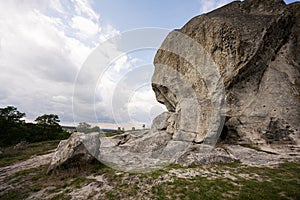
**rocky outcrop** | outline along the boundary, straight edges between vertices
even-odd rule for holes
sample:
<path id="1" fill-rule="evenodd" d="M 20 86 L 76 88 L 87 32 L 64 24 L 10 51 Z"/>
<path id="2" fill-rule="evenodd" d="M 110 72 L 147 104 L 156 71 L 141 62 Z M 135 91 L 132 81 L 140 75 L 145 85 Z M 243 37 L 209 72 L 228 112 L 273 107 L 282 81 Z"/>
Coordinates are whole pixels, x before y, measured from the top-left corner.
<path id="1" fill-rule="evenodd" d="M 98 159 L 99 160 L 109 166 L 122 171 L 139 172 L 146 172 L 174 163 L 186 166 L 197 164 L 202 164 L 228 162 L 232 162 L 236 160 L 236 158 L 222 148 L 214 148 L 210 145 L 198 144 L 194 144 L 189 141 L 176 141 L 172 139 L 172 135 L 168 134 L 164 126 L 163 130 L 156 131 L 157 129 L 145 131 L 139 131 L 130 133 L 126 133 L 117 137 L 107 137 L 101 138 L 100 153 Z M 129 138 L 125 143 L 120 144 L 124 137 Z M 162 116 L 158 116 L 154 121 L 158 121 L 164 114 Z M 159 122 L 158 125 L 162 125 Z"/>
<path id="2" fill-rule="evenodd" d="M 59 144 L 53 156 L 50 164 L 47 171 L 48 175 L 50 173 L 57 168 L 63 166 L 74 165 L 72 164 L 78 165 L 83 164 L 89 162 L 98 157 L 99 153 L 100 144 L 99 133 L 93 133 L 87 134 L 77 132 L 79 133 L 73 133 L 68 140 L 62 140 Z"/>
<path id="3" fill-rule="evenodd" d="M 167 125 L 162 122 L 173 136 L 173 140 L 184 140 L 198 142 L 203 142 L 214 133 L 218 136 L 222 133 L 221 137 L 226 143 L 263 145 L 268 144 L 299 144 L 300 130 L 300 19 L 300 2 L 287 5 L 281 0 L 246 0 L 242 2 L 236 1 L 209 13 L 195 17 L 180 29 L 172 31 L 167 37 L 156 54 L 154 62 L 155 70 L 152 80 L 152 86 L 158 101 L 166 105 L 169 113 L 164 115 L 173 116 L 171 122 L 166 121 Z"/>

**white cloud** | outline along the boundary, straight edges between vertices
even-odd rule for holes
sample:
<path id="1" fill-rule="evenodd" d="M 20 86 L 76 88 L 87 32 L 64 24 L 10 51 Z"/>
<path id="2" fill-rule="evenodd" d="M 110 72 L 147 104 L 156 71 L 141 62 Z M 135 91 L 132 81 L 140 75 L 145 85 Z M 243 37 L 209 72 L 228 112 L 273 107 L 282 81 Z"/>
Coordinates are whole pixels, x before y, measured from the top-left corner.
<path id="1" fill-rule="evenodd" d="M 87 117 L 93 118 L 95 113 L 99 121 L 108 120 L 107 122 L 114 122 L 118 124 L 118 126 L 124 127 L 127 129 L 132 127 L 145 124 L 149 127 L 152 120 L 155 116 L 166 109 L 156 101 L 154 93 L 151 87 L 151 77 L 153 73 L 154 64 L 148 64 L 152 62 L 151 58 L 144 60 L 137 59 L 137 56 L 134 52 L 129 54 L 124 54 L 116 58 L 104 71 L 99 78 L 96 90 L 91 92 L 95 95 L 95 109 L 85 113 Z M 79 89 L 79 93 L 76 105 L 82 115 L 87 101 L 92 99 L 84 99 L 86 92 L 86 86 Z M 110 47 L 107 50 L 110 55 L 122 54 L 122 52 L 117 52 L 117 49 Z M 104 60 L 97 55 L 94 56 L 100 60 Z M 94 70 L 88 70 L 89 73 Z M 97 61 L 93 61 L 93 63 L 97 63 Z M 149 52 L 143 53 L 148 54 Z"/>
<path id="2" fill-rule="evenodd" d="M 97 24 L 90 20 L 86 18 L 80 16 L 76 16 L 72 18 L 72 20 L 71 27 L 76 30 L 78 31 L 77 34 L 80 38 L 85 39 L 92 37 L 99 33 L 101 29 Z"/>
<path id="3" fill-rule="evenodd" d="M 200 0 L 200 13 L 206 13 L 211 11 L 215 9 L 225 5 L 229 3 L 230 2 L 232 2 L 232 0 L 214 0 L 210 1 L 206 0 Z"/>
<path id="4" fill-rule="evenodd" d="M 60 13 L 64 14 L 65 12 L 64 8 L 61 3 L 60 0 L 52 0 L 48 3 L 50 3 L 50 7 L 56 11 Z"/>
<path id="5" fill-rule="evenodd" d="M 99 14 L 95 12 L 88 0 L 54 0 L 49 2 L 36 0 L 27 1 L 0 1 L 0 107 L 14 105 L 27 114 L 27 119 L 34 119 L 38 116 L 47 113 L 54 113 L 59 115 L 62 121 L 70 123 L 73 119 L 73 110 L 72 103 L 74 82 L 80 73 L 84 73 L 83 79 L 79 80 L 78 84 L 79 92 L 77 97 L 78 103 L 76 108 L 82 117 L 80 121 L 95 122 L 93 114 L 97 114 L 99 122 L 112 123 L 116 115 L 117 122 L 124 123 L 128 129 L 136 123 L 145 123 L 149 125 L 153 117 L 161 111 L 161 107 L 156 101 L 150 85 L 153 66 L 141 67 L 145 64 L 152 63 L 152 57 L 145 61 L 137 60 L 137 56 L 125 54 L 112 44 L 102 44 L 102 42 L 120 33 L 111 25 L 102 25 Z M 82 72 L 84 62 L 88 56 L 99 43 L 104 47 L 105 51 L 98 52 L 108 57 L 109 61 L 113 61 L 103 75 L 97 73 L 97 66 L 89 71 Z M 87 93 L 95 94 L 96 99 L 90 98 Z M 98 66 L 104 64 L 101 60 L 96 62 Z M 90 83 L 96 82 L 101 75 L 98 85 Z M 141 90 L 145 83 L 149 84 Z"/>
<path id="6" fill-rule="evenodd" d="M 151 90 L 151 85 L 149 84 L 150 85 L 145 85 L 140 88 L 133 94 L 127 106 L 128 106 L 128 111 L 130 116 L 132 120 L 141 123 L 145 123 L 148 127 L 152 124 L 148 123 L 155 117 L 159 114 L 166 110 L 166 108 L 162 105 L 156 102 L 153 102 L 153 99 L 155 99 L 155 95 L 154 94 Z"/>
<path id="7" fill-rule="evenodd" d="M 63 121 L 72 121 L 72 102 L 73 84 L 77 74 L 83 63 L 87 57 L 103 37 L 111 37 L 118 32 L 112 28 L 111 34 L 101 30 L 101 25 L 99 22 L 99 15 L 94 12 L 88 1 L 62 1 L 57 0 L 48 2 L 42 1 L 31 0 L 27 1 L 0 1 L 0 42 L 0 106 L 14 105 L 27 114 L 27 119 L 33 119 L 39 115 L 46 113 L 55 113 L 59 115 Z M 81 36 L 76 35 L 77 31 L 88 36 L 94 36 L 87 41 L 82 40 Z M 72 11 L 72 7 L 75 7 L 76 12 Z M 81 25 L 85 22 L 85 26 Z"/>
<path id="8" fill-rule="evenodd" d="M 85 16 L 92 20 L 98 21 L 99 19 L 99 15 L 92 9 L 90 4 L 88 0 L 72 0 L 72 1 L 74 4 L 77 15 Z"/>
<path id="9" fill-rule="evenodd" d="M 102 33 L 103 34 L 99 35 L 99 40 L 102 42 L 108 40 L 110 37 L 111 39 L 112 34 L 114 36 L 120 35 L 120 32 L 110 25 L 108 24 L 109 25 L 105 25 L 102 29 Z"/>

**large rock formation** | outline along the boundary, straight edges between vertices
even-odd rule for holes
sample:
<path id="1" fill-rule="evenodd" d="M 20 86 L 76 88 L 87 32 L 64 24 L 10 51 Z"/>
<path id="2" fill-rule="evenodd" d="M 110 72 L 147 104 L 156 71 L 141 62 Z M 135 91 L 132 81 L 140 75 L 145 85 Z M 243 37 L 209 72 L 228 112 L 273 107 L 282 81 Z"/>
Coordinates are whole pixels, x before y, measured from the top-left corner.
<path id="1" fill-rule="evenodd" d="M 219 126 L 219 131 L 223 130 L 221 136 L 227 143 L 242 144 L 299 144 L 300 128 L 300 11 L 300 2 L 287 5 L 281 0 L 246 0 L 242 2 L 236 1 L 209 13 L 195 17 L 180 29 L 172 31 L 167 37 L 158 51 L 154 59 L 155 69 L 152 86 L 158 101 L 166 105 L 169 113 L 163 115 L 172 116 L 173 120 L 166 125 L 166 129 L 173 134 L 173 140 L 188 140 L 198 142 L 204 141 L 216 128 L 210 131 L 210 125 Z M 220 120 L 214 113 L 217 108 L 221 116 Z M 215 104 L 219 101 L 226 100 L 224 104 Z M 209 74 L 210 70 L 218 74 Z M 222 119 L 226 120 L 223 128 Z M 218 87 L 209 82 L 214 82 Z M 214 95 L 219 92 L 219 96 Z"/>

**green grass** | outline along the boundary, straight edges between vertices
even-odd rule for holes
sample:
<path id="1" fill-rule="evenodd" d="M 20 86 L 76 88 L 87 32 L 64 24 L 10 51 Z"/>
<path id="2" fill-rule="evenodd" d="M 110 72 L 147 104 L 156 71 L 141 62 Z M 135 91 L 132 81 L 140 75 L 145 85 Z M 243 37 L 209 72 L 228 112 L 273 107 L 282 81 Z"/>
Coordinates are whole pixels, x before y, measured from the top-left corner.
<path id="1" fill-rule="evenodd" d="M 83 184 L 87 184 L 91 182 L 95 181 L 95 179 L 91 179 L 84 177 L 78 177 L 76 178 L 70 182 L 70 186 L 74 186 L 76 188 L 80 188 Z M 67 186 L 66 184 L 65 188 Z"/>
<path id="2" fill-rule="evenodd" d="M 116 173 L 116 171 L 99 163 L 90 164 L 80 168 L 62 169 L 50 175 L 46 175 L 47 166 L 42 166 L 37 169 L 30 169 L 19 172 L 6 179 L 16 186 L 16 189 L 8 190 L 0 199 L 22 199 L 26 198 L 31 194 L 49 186 L 53 188 L 47 191 L 49 195 L 54 195 L 53 199 L 69 199 L 70 197 L 68 193 L 74 189 L 78 189 L 97 180 L 85 177 L 92 174 L 103 176 L 107 183 L 113 189 L 107 191 L 103 190 L 104 199 L 124 199 L 136 196 L 137 198 L 166 199 L 264 199 L 268 200 L 285 199 L 300 199 L 300 168 L 299 163 L 284 163 L 275 168 L 263 167 L 251 167 L 242 165 L 241 163 L 236 162 L 227 164 L 218 164 L 203 166 L 194 166 L 191 168 L 181 167 L 177 165 L 171 165 L 164 169 L 159 170 L 144 174 Z M 200 174 L 186 178 L 182 178 L 169 174 L 168 180 L 163 179 L 172 169 L 181 171 L 190 170 L 201 170 L 205 168 L 207 170 L 213 169 L 218 176 L 214 178 L 204 177 Z M 229 171 L 236 179 L 232 180 L 222 175 L 223 170 Z M 254 174 L 260 177 L 260 181 L 254 178 Z M 243 177 L 242 174 L 248 174 L 250 178 Z"/>
<path id="3" fill-rule="evenodd" d="M 267 200 L 286 199 L 300 199 L 300 163 L 285 163 L 273 168 L 267 167 L 252 167 L 243 165 L 239 162 L 216 164 L 201 166 L 182 167 L 174 164 L 158 170 L 142 174 L 119 172 L 96 161 L 92 163 L 85 163 L 67 168 L 61 168 L 49 175 L 45 174 L 48 166 L 41 166 L 37 168 L 20 171 L 6 178 L 3 182 L 11 184 L 12 188 L 0 192 L 1 199 L 26 199 L 32 194 L 46 188 L 45 195 L 49 196 L 53 199 L 70 199 L 70 192 L 81 188 L 86 185 L 98 181 L 95 179 L 86 177 L 91 175 L 96 176 L 101 176 L 107 187 L 100 186 L 102 195 L 101 199 L 127 199 L 134 196 L 138 199 L 150 198 L 149 199 L 232 199 L 263 199 Z M 29 145 L 28 149 L 21 152 L 10 152 L 15 161 L 28 158 L 32 155 L 42 154 L 56 147 L 58 141 L 39 143 Z M 177 176 L 176 173 L 182 174 L 191 170 L 199 173 L 193 176 L 188 176 L 184 178 Z M 225 172 L 230 174 L 234 179 L 224 176 Z M 6 164 L 1 157 L 0 162 Z M 89 195 L 90 199 L 91 198 L 95 193 Z M 204 171 L 209 175 L 205 176 Z M 10 154 L 6 151 L 5 155 Z M 111 190 L 105 188 L 112 188 Z"/>
<path id="4" fill-rule="evenodd" d="M 49 200 L 63 200 L 61 199 L 66 200 L 71 200 L 71 196 L 70 196 L 66 194 L 63 193 L 56 195 Z"/>
<path id="5" fill-rule="evenodd" d="M 126 132 L 124 131 L 116 131 L 114 132 L 106 132 L 104 133 L 104 137 L 110 137 L 123 134 L 124 133 Z"/>
<path id="6" fill-rule="evenodd" d="M 59 143 L 59 139 L 54 141 L 50 141 L 34 143 L 29 144 L 27 148 L 21 149 L 14 149 L 13 147 L 9 147 L 2 149 L 3 154 L 0 154 L 0 167 L 3 167 L 9 165 L 18 161 L 25 160 L 35 155 L 42 155 L 47 153 L 51 150 L 55 149 Z"/>
<path id="7" fill-rule="evenodd" d="M 241 177 L 234 181 L 226 178 L 217 178 L 213 180 L 197 176 L 191 179 L 176 178 L 173 182 L 167 182 L 157 185 L 152 188 L 152 191 L 158 199 L 177 199 L 175 198 L 184 199 L 264 199 L 268 200 L 281 199 L 300 199 L 300 168 L 299 163 L 285 163 L 276 168 L 260 167 L 251 167 L 239 166 L 242 168 L 237 168 L 237 163 L 236 162 L 234 168 L 228 164 L 227 168 L 232 170 L 234 169 L 237 176 L 241 173 L 251 174 L 254 173 L 260 175 L 263 181 L 252 179 L 241 178 Z M 227 164 L 222 164 L 223 168 Z"/>
<path id="8" fill-rule="evenodd" d="M 159 182 L 164 174 L 167 174 L 169 169 L 181 169 L 183 170 L 191 168 L 183 168 L 177 165 L 173 165 L 164 170 L 160 170 L 146 174 L 129 174 L 128 182 L 121 184 L 120 183 L 123 179 L 119 177 L 115 179 L 114 189 L 106 193 L 106 199 L 125 199 L 132 196 L 143 194 L 152 199 L 264 199 L 268 200 L 279 199 L 300 199 L 300 168 L 299 163 L 288 163 L 282 164 L 275 168 L 261 167 L 252 167 L 244 166 L 236 161 L 235 163 L 212 165 L 211 167 L 217 170 L 225 169 L 230 171 L 236 178 L 234 181 L 221 175 L 218 178 L 210 179 L 201 176 L 197 176 L 189 178 L 180 178 L 175 176 L 172 180 Z M 244 178 L 239 174 L 252 174 L 258 174 L 263 180 L 257 180 L 254 178 Z M 148 185 L 151 186 L 148 194 L 143 186 Z M 201 166 L 194 166 L 193 169 L 201 168 Z"/>
<path id="9" fill-rule="evenodd" d="M 105 166 L 100 163 L 93 163 L 91 164 L 82 164 L 81 166 L 71 167 L 73 168 L 60 169 L 54 172 L 50 175 L 47 175 L 46 172 L 48 167 L 47 165 L 41 166 L 37 168 L 27 169 L 16 173 L 6 178 L 3 182 L 9 183 L 14 189 L 7 190 L 0 195 L 1 199 L 25 199 L 29 197 L 31 193 L 37 192 L 43 189 L 48 187 L 52 187 L 52 189 L 47 190 L 48 194 L 54 194 L 54 197 L 51 199 L 70 199 L 68 192 L 71 192 L 70 188 L 80 188 L 84 185 L 92 182 L 96 180 L 89 178 L 85 177 L 94 173 L 109 173 L 111 169 Z"/>

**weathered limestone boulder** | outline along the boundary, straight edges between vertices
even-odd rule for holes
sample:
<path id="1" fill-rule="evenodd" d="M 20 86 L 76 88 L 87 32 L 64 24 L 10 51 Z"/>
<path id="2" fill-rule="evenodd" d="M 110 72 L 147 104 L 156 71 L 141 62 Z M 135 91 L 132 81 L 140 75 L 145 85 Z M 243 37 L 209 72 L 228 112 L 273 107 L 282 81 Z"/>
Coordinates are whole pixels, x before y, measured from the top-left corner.
<path id="1" fill-rule="evenodd" d="M 57 168 L 61 166 L 75 164 L 86 163 L 92 161 L 93 159 L 98 157 L 99 155 L 100 144 L 99 133 L 88 133 L 90 134 L 81 133 L 77 132 L 72 134 L 69 139 L 65 140 L 62 140 L 59 144 L 55 152 L 49 167 L 47 173 L 50 173 Z"/>
<path id="2" fill-rule="evenodd" d="M 300 2 L 286 5 L 283 0 L 246 0 L 241 2 L 236 1 L 209 13 L 195 17 L 180 29 L 172 31 L 167 37 L 156 54 L 154 62 L 155 70 L 152 80 L 152 86 L 158 101 L 164 103 L 170 114 L 163 114 L 175 116 L 172 126 L 173 140 L 203 142 L 217 130 L 225 142 L 237 144 L 299 144 L 300 128 Z M 168 121 L 159 123 L 168 128 Z"/>
<path id="3" fill-rule="evenodd" d="M 169 112 L 164 112 L 162 113 L 155 118 L 152 123 L 151 130 L 156 131 L 166 130 L 168 126 L 169 125 L 168 120 L 170 117 L 171 113 Z"/>

